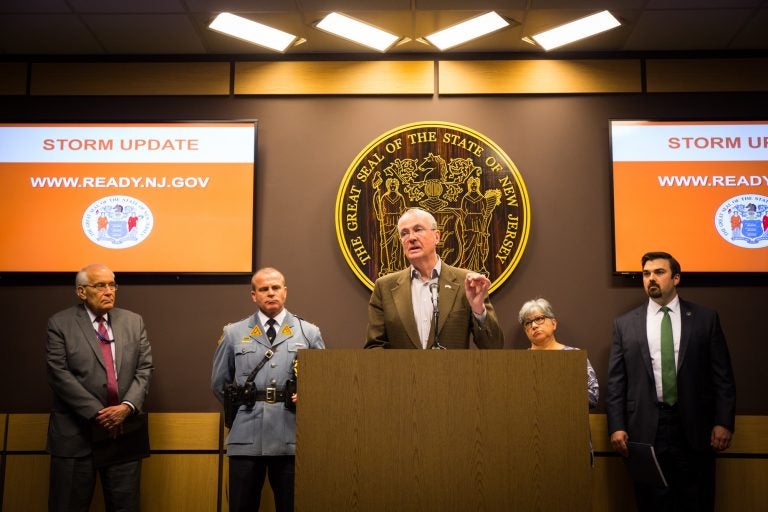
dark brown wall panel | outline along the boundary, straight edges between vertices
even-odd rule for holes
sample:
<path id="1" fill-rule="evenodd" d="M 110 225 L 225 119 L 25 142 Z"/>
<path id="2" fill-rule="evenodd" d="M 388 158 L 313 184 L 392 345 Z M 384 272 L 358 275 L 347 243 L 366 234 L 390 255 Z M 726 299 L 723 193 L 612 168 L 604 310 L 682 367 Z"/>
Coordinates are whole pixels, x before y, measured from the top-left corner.
<path id="1" fill-rule="evenodd" d="M 27 76 L 27 72 L 28 64 L 24 63 L 0 63 L 0 95 L 21 95 L 26 94 Z"/>
<path id="2" fill-rule="evenodd" d="M 681 92 L 685 93 L 698 92 L 711 92 L 768 91 L 768 58 L 735 58 L 731 59 L 651 59 L 647 61 L 647 92 Z"/>
<path id="3" fill-rule="evenodd" d="M 193 63 L 36 63 L 32 65 L 31 95 L 225 95 L 229 93 L 229 63 L 223 62 Z"/>

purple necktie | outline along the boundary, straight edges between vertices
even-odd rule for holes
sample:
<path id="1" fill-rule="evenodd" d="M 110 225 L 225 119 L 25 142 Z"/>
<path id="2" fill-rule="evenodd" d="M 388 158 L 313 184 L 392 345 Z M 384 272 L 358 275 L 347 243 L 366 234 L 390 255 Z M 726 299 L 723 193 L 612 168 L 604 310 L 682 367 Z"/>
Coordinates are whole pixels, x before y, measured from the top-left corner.
<path id="1" fill-rule="evenodd" d="M 98 324 L 98 334 L 99 342 L 106 367 L 107 385 L 108 405 L 117 405 L 119 401 L 118 387 L 112 353 L 111 342 L 105 323 L 103 315 L 97 318 Z"/>

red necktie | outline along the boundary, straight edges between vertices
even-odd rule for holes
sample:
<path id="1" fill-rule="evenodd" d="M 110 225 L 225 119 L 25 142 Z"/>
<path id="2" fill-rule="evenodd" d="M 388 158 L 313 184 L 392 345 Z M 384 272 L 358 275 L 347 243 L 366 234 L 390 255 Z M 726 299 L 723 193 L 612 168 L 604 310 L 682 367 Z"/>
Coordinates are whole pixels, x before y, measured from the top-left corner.
<path id="1" fill-rule="evenodd" d="M 111 342 L 105 323 L 103 315 L 97 318 L 98 324 L 98 333 L 99 343 L 106 367 L 107 385 L 108 405 L 117 405 L 119 401 L 118 387 L 112 353 Z"/>

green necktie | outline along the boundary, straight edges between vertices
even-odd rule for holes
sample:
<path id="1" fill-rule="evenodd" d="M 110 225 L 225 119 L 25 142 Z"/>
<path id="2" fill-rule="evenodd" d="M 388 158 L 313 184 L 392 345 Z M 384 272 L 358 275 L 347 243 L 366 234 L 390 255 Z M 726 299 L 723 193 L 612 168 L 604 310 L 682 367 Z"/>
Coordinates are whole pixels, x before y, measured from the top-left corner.
<path id="1" fill-rule="evenodd" d="M 674 348 L 671 319 L 669 313 L 669 308 L 665 306 L 661 308 L 664 314 L 661 324 L 661 364 L 662 382 L 663 398 L 664 402 L 670 405 L 674 405 L 677 400 L 676 377 L 676 370 Z"/>

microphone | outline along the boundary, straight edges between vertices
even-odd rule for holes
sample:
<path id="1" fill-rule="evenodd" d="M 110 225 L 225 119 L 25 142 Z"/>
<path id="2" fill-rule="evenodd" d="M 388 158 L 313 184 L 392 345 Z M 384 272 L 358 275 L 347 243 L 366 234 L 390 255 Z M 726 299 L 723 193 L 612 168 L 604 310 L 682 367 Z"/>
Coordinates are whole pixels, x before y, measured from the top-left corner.
<path id="1" fill-rule="evenodd" d="M 434 310 L 438 308 L 438 296 L 439 288 L 438 283 L 434 282 L 436 283 L 431 283 L 429 286 L 431 295 L 431 299 L 433 306 Z"/>
<path id="2" fill-rule="evenodd" d="M 438 349 L 445 350 L 445 347 L 440 344 L 438 335 L 439 315 L 438 302 L 438 298 L 439 286 L 437 282 L 434 282 L 429 285 L 431 297 L 433 308 L 433 317 L 434 325 L 433 323 L 434 333 L 434 343 L 431 349 Z"/>

